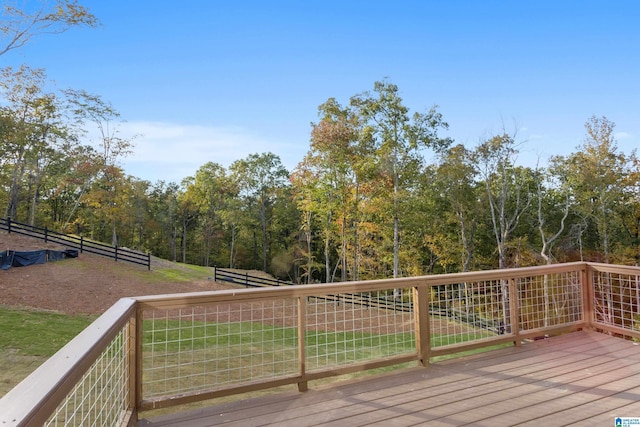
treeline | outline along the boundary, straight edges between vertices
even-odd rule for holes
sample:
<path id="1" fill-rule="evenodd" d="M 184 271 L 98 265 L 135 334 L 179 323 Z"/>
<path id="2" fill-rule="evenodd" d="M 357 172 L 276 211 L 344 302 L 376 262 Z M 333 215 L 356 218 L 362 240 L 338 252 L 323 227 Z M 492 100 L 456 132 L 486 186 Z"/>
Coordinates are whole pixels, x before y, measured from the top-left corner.
<path id="1" fill-rule="evenodd" d="M 484 139 L 476 147 L 466 147 L 440 135 L 448 126 L 435 106 L 422 113 L 411 113 L 400 98 L 398 88 L 388 81 L 376 82 L 372 91 L 353 96 L 344 106 L 332 98 L 319 106 L 319 120 L 311 126 L 309 152 L 293 171 L 288 171 L 274 153 L 257 153 L 224 168 L 212 159 L 180 183 L 150 182 L 127 175 L 118 164 L 133 148 L 133 141 L 118 137 L 118 112 L 98 96 L 75 90 L 48 91 L 44 71 L 26 68 L 4 68 L 0 82 L 0 203 L 7 218 L 149 252 L 168 259 L 202 265 L 265 270 L 279 277 L 304 283 L 366 279 L 522 266 L 580 259 L 636 265 L 639 255 L 640 200 L 637 157 L 619 152 L 614 137 L 614 123 L 601 116 L 586 120 L 584 140 L 572 155 L 552 157 L 544 167 L 532 168 L 517 164 L 519 143 L 516 131 L 502 132 Z M 80 142 L 89 129 L 98 129 L 98 139 L 93 147 Z"/>

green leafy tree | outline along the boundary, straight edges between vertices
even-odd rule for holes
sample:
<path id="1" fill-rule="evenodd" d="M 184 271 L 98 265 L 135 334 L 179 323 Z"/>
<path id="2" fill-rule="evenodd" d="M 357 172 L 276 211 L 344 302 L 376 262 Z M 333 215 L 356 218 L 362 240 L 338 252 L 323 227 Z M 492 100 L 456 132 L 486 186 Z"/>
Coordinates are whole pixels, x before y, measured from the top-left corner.
<path id="1" fill-rule="evenodd" d="M 621 238 L 622 218 L 620 210 L 628 196 L 627 187 L 627 178 L 629 174 L 629 161 L 623 153 L 619 152 L 614 135 L 615 124 L 604 117 L 593 116 L 585 123 L 586 135 L 583 145 L 579 147 L 577 152 L 566 158 L 567 176 L 568 182 L 576 199 L 580 212 L 594 224 L 599 240 L 599 249 L 605 262 L 610 262 L 613 237 Z"/>
<path id="2" fill-rule="evenodd" d="M 440 195 L 445 198 L 448 203 L 448 215 L 457 226 L 456 236 L 459 238 L 461 271 L 469 271 L 474 257 L 476 236 L 484 204 L 486 199 L 478 180 L 479 173 L 472 159 L 472 153 L 463 146 L 459 144 L 446 151 L 438 168 L 435 183 Z"/>
<path id="3" fill-rule="evenodd" d="M 198 212 L 198 231 L 196 241 L 200 243 L 202 248 L 202 262 L 207 266 L 211 265 L 211 257 L 213 256 L 217 265 L 222 259 L 222 253 L 221 249 L 224 245 L 226 231 L 224 220 L 225 216 L 224 212 L 228 205 L 228 201 L 233 200 L 237 197 L 234 184 L 224 168 L 217 163 L 209 162 L 199 168 L 194 177 L 187 185 L 186 191 L 197 206 Z"/>
<path id="4" fill-rule="evenodd" d="M 180 188 L 178 184 L 171 182 L 158 181 L 153 185 L 148 194 L 149 202 L 149 222 L 146 226 L 149 228 L 148 247 L 153 254 L 173 261 L 177 261 L 177 244 L 180 228 L 178 222 L 178 200 L 180 192 Z"/>
<path id="5" fill-rule="evenodd" d="M 357 227 L 357 190 L 358 182 L 356 150 L 358 145 L 357 118 L 349 108 L 343 108 L 335 99 L 331 98 L 318 108 L 320 121 L 312 125 L 310 150 L 294 175 L 300 209 L 305 216 L 307 243 L 308 266 L 313 264 L 310 247 L 311 225 L 311 218 L 317 218 L 323 238 L 324 275 L 327 282 L 334 281 L 335 271 L 341 271 L 341 281 L 347 280 L 348 266 L 348 248 L 353 228 Z"/>
<path id="6" fill-rule="evenodd" d="M 8 179 L 5 216 L 17 218 L 20 201 L 31 199 L 31 204 L 24 203 L 26 213 L 30 205 L 31 215 L 25 215 L 33 224 L 41 187 L 46 171 L 52 162 L 60 159 L 60 153 L 66 146 L 65 142 L 72 139 L 68 128 L 62 121 L 62 108 L 55 94 L 45 91 L 46 77 L 43 69 L 32 69 L 23 65 L 18 70 L 8 67 L 1 71 L 0 84 L 5 102 L 0 108 L 3 136 L 0 140 L 0 149 L 3 153 L 1 166 Z M 29 189 L 30 197 L 26 194 L 25 188 Z"/>
<path id="7" fill-rule="evenodd" d="M 119 160 L 132 153 L 133 139 L 122 138 L 119 134 L 119 123 L 114 121 L 119 120 L 120 114 L 110 103 L 103 100 L 99 95 L 91 94 L 83 90 L 77 90 L 69 89 L 64 92 L 68 99 L 69 107 L 76 121 L 76 126 L 86 133 L 86 125 L 94 125 L 99 133 L 98 141 L 93 142 L 99 149 L 99 157 L 95 160 L 99 162 L 98 174 L 91 179 L 101 181 L 97 188 L 107 189 L 101 198 L 103 205 L 92 205 L 97 209 L 101 209 L 115 215 L 109 219 L 111 225 L 111 241 L 112 245 L 118 245 L 117 229 L 115 216 L 118 212 L 116 198 L 118 196 L 114 189 L 120 184 L 121 172 L 119 165 Z M 91 185 L 91 180 L 86 183 Z"/>
<path id="8" fill-rule="evenodd" d="M 272 153 L 251 154 L 245 159 L 238 160 L 231 165 L 230 170 L 234 181 L 237 185 L 244 203 L 244 209 L 249 213 L 248 217 L 250 221 L 247 225 L 252 229 L 251 225 L 256 218 L 261 237 L 262 255 L 262 267 L 264 271 L 268 271 L 269 250 L 270 244 L 269 234 L 273 216 L 273 206 L 280 189 L 287 184 L 289 173 L 282 164 L 280 158 Z M 257 234 L 255 229 L 250 231 L 254 238 L 254 247 L 257 247 Z"/>
<path id="9" fill-rule="evenodd" d="M 521 219 L 531 205 L 531 194 L 527 185 L 526 170 L 515 166 L 515 161 L 518 151 L 515 144 L 515 138 L 511 135 L 506 133 L 492 137 L 485 141 L 476 148 L 474 157 L 485 185 L 486 193 L 498 255 L 498 266 L 502 269 L 508 267 L 508 248 L 512 235 L 520 223 Z"/>
<path id="10" fill-rule="evenodd" d="M 548 265 L 553 263 L 553 255 L 552 251 L 555 244 L 565 231 L 571 207 L 570 196 L 570 192 L 564 170 L 556 165 L 552 158 L 550 167 L 545 170 L 536 170 L 536 176 L 537 220 L 539 233 L 541 242 L 540 255 Z"/>
<path id="11" fill-rule="evenodd" d="M 386 81 L 374 82 L 374 91 L 352 98 L 352 103 L 366 121 L 374 141 L 375 151 L 375 160 L 379 173 L 379 183 L 389 186 L 384 190 L 391 193 L 390 215 L 392 222 L 393 277 L 399 277 L 400 264 L 401 226 L 402 202 L 407 201 L 408 191 L 415 181 L 423 159 L 421 150 L 428 148 L 439 150 L 446 148 L 452 142 L 448 139 L 438 137 L 438 130 L 449 128 L 435 105 L 426 114 L 416 113 L 410 116 L 408 108 L 404 105 L 397 86 Z M 382 196 L 381 202 L 389 197 Z"/>

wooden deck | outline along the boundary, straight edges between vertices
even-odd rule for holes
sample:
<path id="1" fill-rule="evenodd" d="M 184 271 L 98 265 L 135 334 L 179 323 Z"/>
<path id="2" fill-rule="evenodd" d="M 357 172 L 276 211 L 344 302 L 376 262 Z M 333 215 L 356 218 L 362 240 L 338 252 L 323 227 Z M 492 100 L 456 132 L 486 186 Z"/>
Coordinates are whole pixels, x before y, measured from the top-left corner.
<path id="1" fill-rule="evenodd" d="M 436 363 L 427 368 L 411 368 L 388 374 L 340 383 L 301 393 L 296 391 L 210 407 L 139 422 L 138 426 L 296 426 L 408 426 L 417 425 L 442 426 L 558 426 L 573 425 L 614 426 L 614 417 L 640 417 L 640 347 L 635 343 L 595 332 L 576 332 L 563 336 L 526 343 L 519 347 L 510 347 L 465 358 Z"/>

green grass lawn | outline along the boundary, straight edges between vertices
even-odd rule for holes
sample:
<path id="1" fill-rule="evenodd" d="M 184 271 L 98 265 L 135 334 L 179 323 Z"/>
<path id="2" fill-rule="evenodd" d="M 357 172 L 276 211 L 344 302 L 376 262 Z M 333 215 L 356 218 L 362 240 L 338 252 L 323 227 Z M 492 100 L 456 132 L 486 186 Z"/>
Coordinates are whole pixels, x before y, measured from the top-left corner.
<path id="1" fill-rule="evenodd" d="M 48 358 L 54 354 L 92 322 L 93 318 L 86 316 L 71 316 L 54 312 L 18 309 L 0 306 L 0 366 L 4 369 L 0 369 L 0 397 L 27 376 Z"/>
<path id="2" fill-rule="evenodd" d="M 156 325 L 148 320 L 145 324 L 143 338 L 146 351 L 153 350 L 157 353 L 211 349 L 222 351 L 213 358 L 223 356 L 232 363 L 248 363 L 239 355 L 255 353 L 277 354 L 287 360 L 295 360 L 297 353 L 297 329 L 263 324 L 256 322 L 237 322 L 218 324 L 195 322 L 187 327 L 176 320 L 164 320 Z M 88 316 L 71 316 L 54 312 L 20 309 L 0 306 L 0 366 L 6 367 L 0 374 L 0 397 L 4 394 L 89 325 L 94 319 Z M 408 354 L 415 351 L 414 337 L 410 334 L 377 334 L 353 332 L 308 331 L 305 344 L 310 364 L 317 369 L 401 354 Z M 463 342 L 474 338 L 470 336 L 460 335 L 454 338 L 454 342 Z M 439 346 L 441 337 L 433 337 L 432 345 Z M 448 336 L 446 343 L 451 344 L 452 337 Z"/>
<path id="3" fill-rule="evenodd" d="M 95 319 L 87 316 L 71 316 L 53 312 L 17 309 L 0 306 L 0 350 L 14 349 L 25 355 L 50 357 L 91 323 Z"/>

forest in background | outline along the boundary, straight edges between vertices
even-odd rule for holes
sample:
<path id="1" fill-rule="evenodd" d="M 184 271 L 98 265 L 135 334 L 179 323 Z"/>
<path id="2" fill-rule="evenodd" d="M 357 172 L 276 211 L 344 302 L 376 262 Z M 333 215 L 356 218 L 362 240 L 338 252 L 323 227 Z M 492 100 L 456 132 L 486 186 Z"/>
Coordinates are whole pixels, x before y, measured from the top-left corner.
<path id="1" fill-rule="evenodd" d="M 318 119 L 311 127 L 308 153 L 293 171 L 287 170 L 276 153 L 255 153 L 224 168 L 212 159 L 180 182 L 149 182 L 126 174 L 119 163 L 135 149 L 135 140 L 122 139 L 117 132 L 121 118 L 116 109 L 98 95 L 79 89 L 58 89 L 48 79 L 44 69 L 4 67 L 0 75 L 0 203 L 6 218 L 148 252 L 163 258 L 200 265 L 263 270 L 300 283 L 345 281 L 533 265 L 578 260 L 638 264 L 640 223 L 639 164 L 635 153 L 620 153 L 615 141 L 615 123 L 604 116 L 586 117 L 584 139 L 571 155 L 553 157 L 536 169 L 518 164 L 518 152 L 527 141 L 519 141 L 517 129 L 506 129 L 482 139 L 471 148 L 440 135 L 449 127 L 436 105 L 416 113 L 403 103 L 398 86 L 387 80 L 374 82 L 372 90 L 358 93 L 342 103 L 332 97 L 318 107 Z M 0 49 L 0 56 L 28 41 L 20 34 L 63 31 L 75 25 L 96 25 L 96 18 L 75 2 L 59 1 L 56 14 L 19 15 L 2 23 L 7 42 Z M 92 146 L 84 142 L 89 132 L 100 135 Z"/>

